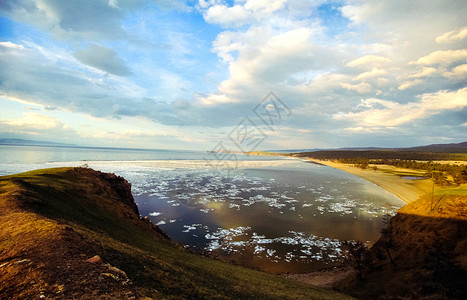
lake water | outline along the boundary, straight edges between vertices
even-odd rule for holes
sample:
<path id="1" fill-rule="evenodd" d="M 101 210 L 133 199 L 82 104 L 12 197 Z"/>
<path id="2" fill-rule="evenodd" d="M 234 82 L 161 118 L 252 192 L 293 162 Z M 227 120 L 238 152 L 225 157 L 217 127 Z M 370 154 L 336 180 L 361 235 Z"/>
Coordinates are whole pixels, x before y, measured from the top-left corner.
<path id="1" fill-rule="evenodd" d="M 371 243 L 378 239 L 384 215 L 393 213 L 404 204 L 399 198 L 380 188 L 353 175 L 328 167 L 288 158 L 238 155 L 233 156 L 202 152 L 151 150 L 102 149 L 13 146 L 0 146 L 0 175 L 10 174 L 33 169 L 48 167 L 88 165 L 94 169 L 119 174 L 132 183 L 132 190 L 141 215 L 147 216 L 173 239 L 189 247 L 193 250 L 273 273 L 312 271 L 341 263 L 342 254 L 341 242 L 345 240 L 359 240 Z"/>

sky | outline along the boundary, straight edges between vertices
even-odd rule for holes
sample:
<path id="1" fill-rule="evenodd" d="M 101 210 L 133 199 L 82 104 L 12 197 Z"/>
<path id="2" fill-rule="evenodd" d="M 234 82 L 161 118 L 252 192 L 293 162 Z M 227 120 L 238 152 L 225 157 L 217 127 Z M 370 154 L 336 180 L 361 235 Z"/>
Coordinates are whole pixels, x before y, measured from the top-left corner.
<path id="1" fill-rule="evenodd" d="M 405 147 L 438 143 L 467 142 L 467 5 L 464 0 L 338 0 L 334 1 L 276 0 L 201 0 L 197 1 L 169 0 L 89 0 L 73 1 L 51 0 L 1 0 L 0 5 L 0 138 L 17 138 L 92 146 L 164 149 L 235 150 L 297 149 L 370 146 L 379 147 Z"/>

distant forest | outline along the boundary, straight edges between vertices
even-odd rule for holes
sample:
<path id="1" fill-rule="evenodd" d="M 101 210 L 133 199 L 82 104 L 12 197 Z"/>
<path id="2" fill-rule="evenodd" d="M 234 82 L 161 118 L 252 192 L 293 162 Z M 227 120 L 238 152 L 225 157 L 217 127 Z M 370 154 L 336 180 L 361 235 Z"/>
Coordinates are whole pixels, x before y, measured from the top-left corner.
<path id="1" fill-rule="evenodd" d="M 374 165 L 389 165 L 397 167 L 425 171 L 425 176 L 433 179 L 435 183 L 442 186 L 447 185 L 455 185 L 467 183 L 467 165 L 436 163 L 432 161 L 441 161 L 445 160 L 454 161 L 467 161 L 467 154 L 457 153 L 438 153 L 407 151 L 338 151 L 322 151 L 298 153 L 291 153 L 290 156 L 299 157 L 306 157 L 327 160 L 335 160 L 342 163 L 353 164 L 357 167 L 364 169 L 368 168 L 370 164 Z M 377 166 L 373 166 L 376 170 Z"/>
<path id="2" fill-rule="evenodd" d="M 293 153 L 289 153 L 290 156 L 301 157 L 308 157 L 318 159 L 332 160 L 343 159 L 363 158 L 368 159 L 383 159 L 404 160 L 427 161 L 445 160 L 456 161 L 467 161 L 467 153 L 449 153 L 429 152 L 413 151 L 367 150 L 325 150 L 323 151 Z"/>

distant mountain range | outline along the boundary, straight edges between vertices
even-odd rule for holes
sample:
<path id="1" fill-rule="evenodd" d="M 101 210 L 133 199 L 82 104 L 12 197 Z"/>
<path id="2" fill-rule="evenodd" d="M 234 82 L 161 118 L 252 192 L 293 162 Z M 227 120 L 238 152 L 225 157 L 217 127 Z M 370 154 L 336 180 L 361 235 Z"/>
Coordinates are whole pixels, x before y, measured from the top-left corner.
<path id="1" fill-rule="evenodd" d="M 432 152 L 453 153 L 467 153 L 467 142 L 463 142 L 461 143 L 439 144 L 433 144 L 425 146 L 421 146 L 408 148 L 396 149 L 399 150 L 419 151 L 422 152 Z"/>
<path id="2" fill-rule="evenodd" d="M 24 139 L 0 139 L 0 145 L 13 145 L 34 146 L 61 146 L 74 147 L 77 145 L 71 144 L 61 143 L 57 143 L 45 141 L 28 140 Z"/>
<path id="3" fill-rule="evenodd" d="M 429 145 L 412 147 L 404 148 L 390 148 L 368 147 L 355 147 L 333 148 L 324 148 L 302 149 L 278 150 L 267 150 L 271 152 L 288 153 L 310 152 L 323 151 L 379 151 L 410 151 L 427 152 L 450 153 L 467 153 L 467 142 L 460 142 L 462 143 L 438 144 L 433 144 Z"/>
<path id="4" fill-rule="evenodd" d="M 289 153 L 311 152 L 322 151 L 379 151 L 377 150 L 386 151 L 410 151 L 427 152 L 450 153 L 467 153 L 467 142 L 460 142 L 462 143 L 436 144 L 404 148 L 390 148 L 368 147 L 354 147 L 332 148 L 323 148 L 301 149 L 273 150 L 267 150 L 268 152 Z M 41 141 L 24 139 L 5 139 L 0 139 L 0 145 L 11 145 L 34 146 L 79 147 L 78 145 L 45 141 Z M 121 149 L 127 149 L 126 147 Z"/>

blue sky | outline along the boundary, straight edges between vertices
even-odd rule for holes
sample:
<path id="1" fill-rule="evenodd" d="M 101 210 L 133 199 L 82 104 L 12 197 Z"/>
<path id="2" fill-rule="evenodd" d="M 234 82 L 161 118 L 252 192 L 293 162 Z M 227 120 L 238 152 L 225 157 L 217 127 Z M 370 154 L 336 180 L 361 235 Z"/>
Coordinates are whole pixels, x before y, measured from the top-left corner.
<path id="1" fill-rule="evenodd" d="M 113 0 L 62 1 L 58 0 L 5 0 L 0 3 L 0 138 L 18 138 L 50 141 L 92 146 L 209 150 L 220 144 L 235 151 L 236 145 L 231 134 L 247 116 L 251 128 L 263 134 L 257 149 L 288 149 L 355 146 L 401 147 L 434 143 L 460 142 L 467 140 L 467 5 L 462 1 L 340 0 L 336 1 L 266 0 L 135 1 Z M 290 111 L 271 127 L 263 123 L 253 110 L 272 91 Z"/>

